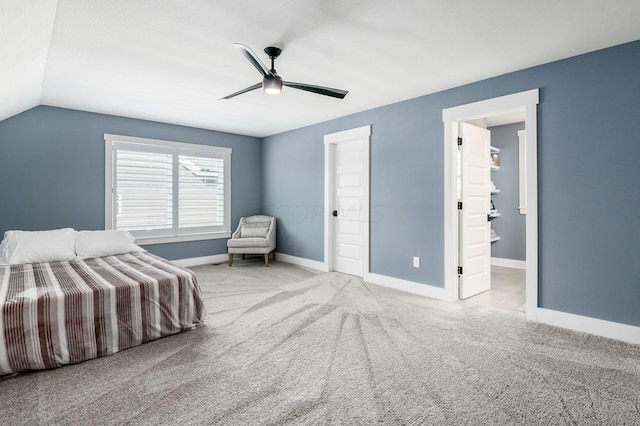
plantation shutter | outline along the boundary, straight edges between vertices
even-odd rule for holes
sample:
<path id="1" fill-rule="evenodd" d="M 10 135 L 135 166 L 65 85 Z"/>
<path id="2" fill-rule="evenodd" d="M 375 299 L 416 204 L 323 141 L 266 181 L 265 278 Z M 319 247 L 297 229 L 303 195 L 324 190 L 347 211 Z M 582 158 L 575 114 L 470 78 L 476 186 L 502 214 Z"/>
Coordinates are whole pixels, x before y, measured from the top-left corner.
<path id="1" fill-rule="evenodd" d="M 224 159 L 179 155 L 179 227 L 184 228 L 220 226 L 224 223 Z"/>
<path id="2" fill-rule="evenodd" d="M 230 149 L 213 147 L 160 141 L 106 135 L 107 144 L 111 143 L 112 154 L 111 175 L 111 198 L 107 197 L 108 211 L 107 228 L 128 230 L 137 238 L 147 239 L 186 236 L 189 241 L 194 235 L 230 232 L 229 177 Z"/>
<path id="3" fill-rule="evenodd" d="M 173 228 L 173 155 L 168 153 L 143 152 L 126 149 L 119 149 L 116 153 L 116 228 L 130 231 L 139 230 L 148 230 L 169 229 Z"/>

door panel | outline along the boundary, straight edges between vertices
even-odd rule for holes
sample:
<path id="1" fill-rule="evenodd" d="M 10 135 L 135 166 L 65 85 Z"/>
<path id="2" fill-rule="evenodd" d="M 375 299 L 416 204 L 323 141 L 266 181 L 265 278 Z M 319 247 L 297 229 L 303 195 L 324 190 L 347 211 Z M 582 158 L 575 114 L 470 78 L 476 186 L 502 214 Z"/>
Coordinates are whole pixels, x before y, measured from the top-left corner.
<path id="1" fill-rule="evenodd" d="M 343 188 L 350 187 L 354 187 L 359 188 L 361 184 L 361 175 L 358 173 L 345 173 L 338 176 L 339 182 L 338 180 L 338 185 Z"/>
<path id="2" fill-rule="evenodd" d="M 360 234 L 360 223 L 356 221 L 351 222 L 345 221 L 340 221 L 338 224 L 338 232 L 342 234 L 349 235 L 355 235 L 359 236 Z"/>
<path id="3" fill-rule="evenodd" d="M 361 138 L 356 140 L 343 142 L 336 144 L 335 153 L 336 174 L 334 182 L 336 182 L 334 207 L 338 214 L 335 218 L 335 259 L 334 263 L 336 271 L 359 276 L 363 276 L 363 237 L 364 227 L 362 206 L 363 196 L 363 175 L 362 154 L 363 144 Z"/>
<path id="4" fill-rule="evenodd" d="M 460 134 L 462 138 L 461 173 L 461 197 L 463 206 L 460 216 L 460 243 L 459 264 L 462 268 L 459 285 L 459 293 L 461 300 L 470 297 L 491 288 L 491 257 L 490 224 L 487 217 L 490 209 L 490 165 L 489 161 L 490 141 L 490 131 L 467 123 L 460 123 Z"/>

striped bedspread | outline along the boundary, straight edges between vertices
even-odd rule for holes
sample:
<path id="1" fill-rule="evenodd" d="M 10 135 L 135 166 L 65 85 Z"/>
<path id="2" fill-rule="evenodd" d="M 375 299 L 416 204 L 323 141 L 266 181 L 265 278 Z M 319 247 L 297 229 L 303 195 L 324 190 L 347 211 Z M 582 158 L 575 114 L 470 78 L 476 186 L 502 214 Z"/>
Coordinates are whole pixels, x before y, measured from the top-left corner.
<path id="1" fill-rule="evenodd" d="M 204 325 L 205 312 L 199 285 L 194 274 L 163 259 L 145 252 L 140 252 L 92 259 L 7 266 L 0 266 L 0 376 L 15 372 L 57 367 L 111 354 L 162 337 Z"/>

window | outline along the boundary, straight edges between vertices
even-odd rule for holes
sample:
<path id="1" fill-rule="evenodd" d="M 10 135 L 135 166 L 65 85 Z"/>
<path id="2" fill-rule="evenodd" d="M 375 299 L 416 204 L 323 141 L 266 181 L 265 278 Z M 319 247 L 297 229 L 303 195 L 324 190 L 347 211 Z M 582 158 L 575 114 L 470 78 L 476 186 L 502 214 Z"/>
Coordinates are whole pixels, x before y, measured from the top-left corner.
<path id="1" fill-rule="evenodd" d="M 105 183 L 105 229 L 125 229 L 136 237 L 136 243 L 145 244 L 198 240 L 230 237 L 230 163 L 231 149 L 115 135 L 105 134 Z"/>

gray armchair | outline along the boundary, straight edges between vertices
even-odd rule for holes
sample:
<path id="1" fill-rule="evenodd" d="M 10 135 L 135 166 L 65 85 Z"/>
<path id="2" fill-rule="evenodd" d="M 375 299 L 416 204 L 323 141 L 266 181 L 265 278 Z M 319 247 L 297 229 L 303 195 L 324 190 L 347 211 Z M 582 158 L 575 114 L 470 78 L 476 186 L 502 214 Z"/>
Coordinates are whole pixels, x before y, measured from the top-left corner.
<path id="1" fill-rule="evenodd" d="M 269 254 L 272 254 L 273 260 L 275 260 L 276 237 L 276 221 L 275 217 L 260 215 L 255 216 L 245 217 L 240 218 L 239 224 L 237 228 L 233 233 L 231 238 L 227 242 L 229 257 L 229 266 L 232 266 L 234 254 L 242 254 L 243 259 L 245 254 L 264 254 L 265 267 L 269 267 Z"/>

